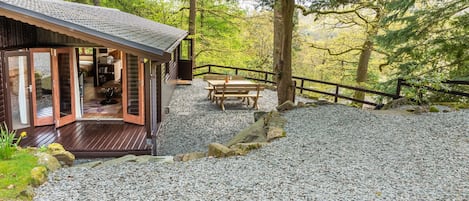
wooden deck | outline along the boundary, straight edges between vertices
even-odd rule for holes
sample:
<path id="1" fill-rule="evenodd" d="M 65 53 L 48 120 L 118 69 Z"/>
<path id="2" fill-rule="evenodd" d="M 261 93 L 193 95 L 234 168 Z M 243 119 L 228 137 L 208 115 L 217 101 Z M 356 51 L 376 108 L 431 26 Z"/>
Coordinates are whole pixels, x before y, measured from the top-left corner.
<path id="1" fill-rule="evenodd" d="M 101 121 L 81 121 L 56 129 L 52 126 L 48 126 L 38 127 L 34 129 L 34 133 L 28 133 L 28 137 L 22 140 L 20 144 L 23 147 L 31 146 L 38 147 L 56 142 L 62 144 L 66 150 L 70 151 L 78 158 L 113 157 L 122 156 L 128 154 L 134 154 L 139 155 L 151 153 L 151 147 L 146 144 L 146 131 L 144 126 L 135 125 L 121 122 Z"/>

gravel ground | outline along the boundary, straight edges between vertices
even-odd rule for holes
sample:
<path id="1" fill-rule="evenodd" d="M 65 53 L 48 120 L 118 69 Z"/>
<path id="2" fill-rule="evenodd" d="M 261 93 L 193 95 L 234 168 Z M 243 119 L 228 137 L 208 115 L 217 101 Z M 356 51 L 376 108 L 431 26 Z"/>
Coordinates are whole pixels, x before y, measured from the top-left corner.
<path id="1" fill-rule="evenodd" d="M 288 121 L 286 128 L 287 137 L 275 141 L 270 144 L 243 157 L 233 157 L 221 159 L 209 158 L 171 164 L 144 163 L 139 165 L 131 163 L 93 169 L 77 168 L 62 169 L 49 175 L 49 182 L 36 189 L 36 200 L 469 200 L 469 110 L 447 113 L 435 113 L 419 115 L 398 115 L 374 113 L 340 105 L 328 105 L 314 108 L 304 108 L 284 113 Z M 225 141 L 237 130 L 240 123 L 245 126 L 252 121 L 252 114 L 247 114 L 239 110 L 230 110 L 224 113 L 201 103 L 204 95 L 192 97 L 199 100 L 194 106 L 187 101 L 181 101 L 188 107 L 178 110 L 174 104 L 169 117 L 178 122 L 183 131 L 171 130 L 165 124 L 165 135 L 169 132 L 188 133 L 192 135 L 185 146 L 192 145 L 196 148 L 210 140 L 197 138 L 207 138 L 221 142 Z M 188 148 L 164 144 L 172 140 L 165 139 L 161 147 L 163 152 L 172 154 L 171 147 L 175 146 L 175 152 L 186 152 Z M 182 86 L 177 93 L 186 91 Z M 207 110 L 205 115 L 199 109 Z M 220 130 L 217 126 L 226 128 Z"/>
<path id="2" fill-rule="evenodd" d="M 159 137 L 158 155 L 172 155 L 197 151 L 206 151 L 209 143 L 218 142 L 222 143 L 226 142 L 241 130 L 254 122 L 253 114 L 255 110 L 251 107 L 249 107 L 245 104 L 240 104 L 239 100 L 228 101 L 225 105 L 225 112 L 222 111 L 218 105 L 207 99 L 207 90 L 203 89 L 208 84 L 200 79 L 195 79 L 191 85 L 179 86 L 174 93 L 170 106 L 170 112 L 164 122 L 163 131 Z M 259 111 L 272 111 L 277 105 L 277 99 L 276 92 L 269 90 L 265 90 L 261 93 L 263 97 L 259 99 Z M 311 102 L 313 101 L 297 96 L 296 101 Z"/>

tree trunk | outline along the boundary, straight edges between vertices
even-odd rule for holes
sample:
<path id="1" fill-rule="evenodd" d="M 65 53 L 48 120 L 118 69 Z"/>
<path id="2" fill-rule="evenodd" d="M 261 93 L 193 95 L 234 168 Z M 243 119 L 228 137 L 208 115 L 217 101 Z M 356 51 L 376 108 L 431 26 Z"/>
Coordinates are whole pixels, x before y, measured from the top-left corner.
<path id="1" fill-rule="evenodd" d="M 196 41 L 196 5 L 197 1 L 195 0 L 190 0 L 190 6 L 189 25 L 189 32 L 190 36 L 192 39 L 192 45 L 191 49 L 193 50 L 191 55 L 192 57 L 191 59 L 192 63 L 192 67 L 195 67 L 196 63 L 195 58 L 196 60 L 194 53 Z"/>
<path id="2" fill-rule="evenodd" d="M 368 67 L 369 61 L 371 57 L 372 47 L 373 49 L 373 43 L 371 40 L 367 40 L 364 44 L 362 48 L 363 48 L 360 54 L 357 71 L 356 74 L 356 83 L 357 87 L 362 87 L 366 84 L 367 78 Z M 365 93 L 360 91 L 355 91 L 354 96 L 355 99 L 361 100 L 365 100 Z M 358 106 L 362 106 L 362 103 L 355 102 Z"/>
<path id="3" fill-rule="evenodd" d="M 279 105 L 283 103 L 288 100 L 293 101 L 294 92 L 292 88 L 292 79 L 291 56 L 292 37 L 293 27 L 293 16 L 295 5 L 294 0 L 275 0 L 274 11 L 274 66 L 275 80 L 277 83 L 277 89 L 278 103 Z"/>
<path id="4" fill-rule="evenodd" d="M 189 24 L 189 34 L 191 35 L 195 35 L 196 33 L 196 0 L 190 0 L 190 7 Z"/>
<path id="5" fill-rule="evenodd" d="M 376 12 L 375 19 L 370 23 L 371 27 L 367 32 L 367 38 L 363 45 L 359 60 L 356 76 L 356 83 L 357 87 L 363 87 L 366 85 L 367 79 L 369 61 L 371 57 L 372 52 L 374 43 L 373 44 L 373 39 L 378 33 L 379 27 L 379 23 L 382 17 L 382 12 L 378 7 L 373 10 Z M 365 92 L 355 91 L 354 98 L 360 100 L 365 100 Z M 356 102 L 354 103 L 361 107 L 364 104 Z"/>

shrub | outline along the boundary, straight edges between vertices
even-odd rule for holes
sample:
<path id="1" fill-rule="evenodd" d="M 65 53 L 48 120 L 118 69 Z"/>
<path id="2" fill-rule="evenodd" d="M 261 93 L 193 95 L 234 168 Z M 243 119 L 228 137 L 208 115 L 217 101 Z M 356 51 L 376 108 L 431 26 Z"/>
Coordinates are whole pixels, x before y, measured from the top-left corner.
<path id="1" fill-rule="evenodd" d="M 6 160 L 11 158 L 13 154 L 17 149 L 18 145 L 22 138 L 26 137 L 26 132 L 22 132 L 18 138 L 16 138 L 16 131 L 12 130 L 10 131 L 7 126 L 5 122 L 2 127 L 0 124 L 0 159 Z"/>

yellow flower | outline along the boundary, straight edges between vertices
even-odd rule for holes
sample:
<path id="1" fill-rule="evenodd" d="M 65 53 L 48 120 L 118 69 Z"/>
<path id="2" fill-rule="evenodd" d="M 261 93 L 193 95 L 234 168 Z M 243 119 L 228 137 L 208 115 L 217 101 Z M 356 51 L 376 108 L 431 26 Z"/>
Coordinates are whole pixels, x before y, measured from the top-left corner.
<path id="1" fill-rule="evenodd" d="M 23 138 L 27 136 L 27 134 L 24 130 L 23 132 L 21 132 L 20 136 Z"/>

